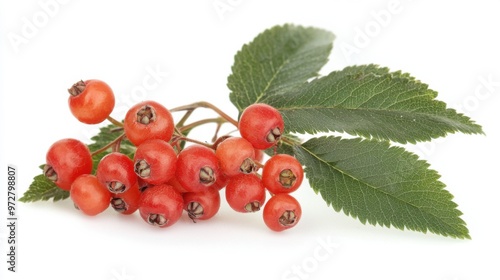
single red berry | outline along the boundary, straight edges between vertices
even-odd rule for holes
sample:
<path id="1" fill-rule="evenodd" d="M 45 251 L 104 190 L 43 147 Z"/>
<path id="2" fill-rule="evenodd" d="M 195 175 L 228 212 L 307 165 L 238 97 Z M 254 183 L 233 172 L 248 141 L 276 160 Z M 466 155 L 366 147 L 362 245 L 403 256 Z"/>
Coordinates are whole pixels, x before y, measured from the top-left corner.
<path id="1" fill-rule="evenodd" d="M 97 167 L 96 175 L 99 180 L 110 192 L 115 193 L 122 193 L 126 191 L 131 187 L 137 183 L 137 176 L 134 171 L 134 162 L 127 156 L 121 153 L 117 152 L 113 152 L 108 154 L 101 159 Z"/>
<path id="2" fill-rule="evenodd" d="M 220 165 L 222 172 L 228 176 L 234 176 L 242 173 L 247 174 L 255 172 L 256 168 L 254 160 L 255 155 L 253 146 L 249 142 L 243 138 L 239 137 L 231 137 L 222 141 L 217 147 L 216 151 L 216 155 L 219 160 Z"/>
<path id="3" fill-rule="evenodd" d="M 264 204 L 266 195 L 265 189 L 260 178 L 255 174 L 240 174 L 235 176 L 231 177 L 225 189 L 225 193 L 226 199 L 231 208 L 238 212 L 246 213 L 259 211 L 262 205 Z"/>
<path id="4" fill-rule="evenodd" d="M 302 182 L 304 173 L 301 163 L 294 157 L 286 154 L 278 154 L 271 157 L 265 164 L 262 173 L 262 180 L 264 185 L 269 192 L 273 194 L 282 193 L 290 193 L 298 189 Z"/>
<path id="5" fill-rule="evenodd" d="M 299 221 L 301 217 L 302 213 L 301 207 L 298 201 L 293 197 L 288 194 L 283 193 L 279 193 L 271 197 L 268 201 L 264 207 L 263 214 L 263 218 L 265 223 L 271 230 L 276 231 L 282 231 L 294 227 Z"/>
<path id="6" fill-rule="evenodd" d="M 257 103 L 248 106 L 242 113 L 238 125 L 242 137 L 246 139 L 257 149 L 266 149 L 275 145 L 284 131 L 284 121 L 279 111 L 273 107 L 266 104 Z"/>
<path id="7" fill-rule="evenodd" d="M 113 194 L 110 203 L 113 209 L 120 213 L 125 215 L 129 215 L 135 212 L 139 208 L 139 204 L 141 195 L 141 192 L 137 183 L 132 186 L 122 193 L 117 193 Z"/>
<path id="8" fill-rule="evenodd" d="M 153 139 L 145 142 L 138 146 L 134 158 L 134 169 L 136 174 L 144 181 L 150 184 L 156 185 L 168 182 L 175 174 L 177 156 L 172 146 L 163 140 Z"/>
<path id="9" fill-rule="evenodd" d="M 109 207 L 111 198 L 111 194 L 107 190 L 103 188 L 96 176 L 88 174 L 85 174 L 78 177 L 72 184 L 70 192 L 70 196 L 75 205 L 76 208 L 80 210 L 87 215 L 94 216 L 104 211 Z"/>
<path id="10" fill-rule="evenodd" d="M 194 222 L 197 220 L 207 220 L 213 217 L 217 213 L 220 208 L 220 195 L 218 189 L 212 186 L 213 187 L 208 187 L 203 190 L 199 192 L 188 192 L 183 194 L 184 205 L 184 209 L 188 214 L 188 215 Z"/>
<path id="11" fill-rule="evenodd" d="M 168 142 L 171 138 L 173 134 L 175 126 L 174 123 L 173 118 L 169 110 L 162 105 L 154 101 L 145 101 L 137 104 L 130 108 L 125 117 L 124 124 L 124 129 L 126 136 L 134 145 L 138 146 L 145 141 L 151 139 L 159 139 Z"/>
<path id="12" fill-rule="evenodd" d="M 170 185 L 163 184 L 154 186 L 148 188 L 142 193 L 139 205 L 140 216 L 144 219 L 143 220 L 152 225 L 160 227 L 167 227 L 172 225 L 178 221 L 182 214 L 184 204 L 182 196 Z"/>
<path id="13" fill-rule="evenodd" d="M 76 82 L 69 90 L 70 96 L 68 101 L 71 113 L 82 123 L 91 124 L 98 124 L 105 120 L 113 110 L 115 105 L 115 98 L 112 90 L 109 85 L 102 81 L 94 79 Z"/>
<path id="14" fill-rule="evenodd" d="M 92 163 L 93 165 L 91 154 L 87 146 L 78 140 L 74 139 L 62 139 L 52 144 L 49 149 L 46 155 L 46 162 L 43 173 L 48 179 L 52 181 L 63 190 L 70 190 L 71 185 L 76 178 L 83 174 L 90 174 L 92 170 Z"/>
<path id="15" fill-rule="evenodd" d="M 178 155 L 176 170 L 176 177 L 180 184 L 189 192 L 199 192 L 214 184 L 219 176 L 219 163 L 215 153 L 212 149 L 201 145 L 194 144 L 183 149 Z"/>

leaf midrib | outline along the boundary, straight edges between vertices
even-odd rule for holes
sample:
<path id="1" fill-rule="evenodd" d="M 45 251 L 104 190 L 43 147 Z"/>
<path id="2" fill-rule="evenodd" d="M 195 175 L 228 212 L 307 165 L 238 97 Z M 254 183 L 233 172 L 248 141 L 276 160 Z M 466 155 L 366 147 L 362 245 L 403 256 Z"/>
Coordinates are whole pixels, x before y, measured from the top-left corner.
<path id="1" fill-rule="evenodd" d="M 313 42 L 309 42 L 305 44 L 296 49 L 296 51 L 292 52 L 290 56 L 286 59 L 283 62 L 278 68 L 269 81 L 266 86 L 258 95 L 254 103 L 258 103 L 268 90 L 274 82 L 277 77 L 281 72 L 281 71 L 286 65 L 290 63 L 291 59 L 295 58 L 296 57 L 300 54 L 304 52 L 304 49 L 307 50 L 306 46 L 307 47 L 311 46 L 310 45 L 314 46 Z M 316 48 L 320 46 L 315 47 Z"/>
<path id="2" fill-rule="evenodd" d="M 290 59 L 288 58 L 279 66 L 277 70 L 273 75 L 269 81 L 266 86 L 258 95 L 254 103 L 258 103 L 260 100 L 265 94 L 270 87 L 272 85 L 276 78 L 279 74 L 285 65 L 289 63 Z M 294 55 L 292 56 L 295 56 L 295 52 Z"/>
<path id="3" fill-rule="evenodd" d="M 352 111 L 357 112 L 355 111 L 376 112 L 386 112 L 396 114 L 402 114 L 402 113 L 406 114 L 411 113 L 417 116 L 423 116 L 442 119 L 444 117 L 447 121 L 452 120 L 457 122 L 468 127 L 474 128 L 474 125 L 465 124 L 456 119 L 452 119 L 447 117 L 436 114 L 432 114 L 432 112 L 422 112 L 411 110 L 407 111 L 391 109 L 367 108 L 348 108 L 337 106 L 311 106 L 307 107 L 275 107 L 282 112 L 298 110 L 300 111 L 309 110 L 317 110 L 322 109 L 333 110 L 337 109 L 338 110 Z"/>

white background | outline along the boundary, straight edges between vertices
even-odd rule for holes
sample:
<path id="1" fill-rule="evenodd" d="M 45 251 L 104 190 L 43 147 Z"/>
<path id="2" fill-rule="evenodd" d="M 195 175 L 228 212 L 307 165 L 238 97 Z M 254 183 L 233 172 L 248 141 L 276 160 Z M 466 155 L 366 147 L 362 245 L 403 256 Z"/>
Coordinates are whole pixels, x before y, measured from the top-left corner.
<path id="1" fill-rule="evenodd" d="M 87 142 L 98 127 L 79 124 L 68 111 L 66 89 L 77 80 L 95 78 L 108 82 L 116 92 L 117 104 L 113 117 L 120 119 L 132 104 L 147 99 L 159 101 L 169 108 L 202 100 L 211 101 L 236 118 L 237 112 L 229 101 L 226 81 L 236 51 L 263 30 L 277 24 L 291 23 L 324 28 L 337 34 L 333 52 L 322 74 L 353 64 L 375 63 L 410 73 L 440 93 L 438 98 L 471 117 L 483 126 L 486 136 L 457 134 L 431 142 L 409 147 L 439 171 L 469 227 L 472 240 L 458 240 L 434 235 L 365 225 L 330 208 L 305 184 L 295 195 L 303 205 L 303 218 L 296 228 L 279 234 L 269 231 L 262 222 L 260 214 L 246 215 L 234 213 L 224 202 L 219 214 L 211 221 L 194 224 L 185 216 L 171 228 L 159 229 L 146 225 L 138 216 L 122 217 L 110 210 L 97 217 L 89 218 L 74 210 L 70 201 L 27 204 L 18 203 L 18 260 L 16 273 L 8 272 L 6 266 L 6 189 L 1 187 L 0 279 L 104 279 L 109 280 L 182 279 L 331 279 L 426 279 L 433 280 L 499 279 L 498 262 L 499 245 L 498 208 L 500 193 L 498 184 L 500 79 L 499 5 L 494 1 L 458 1 L 443 3 L 435 1 L 263 1 L 230 0 L 185 1 L 29 1 L 0 1 L 0 42 L 1 166 L 4 171 L 8 163 L 18 167 L 18 197 L 28 188 L 51 143 L 61 138 L 73 137 Z M 200 110 L 198 117 L 215 116 L 209 110 Z M 142 85 L 144 79 L 152 79 L 154 85 L 145 89 Z M 208 132 L 198 132 L 197 137 L 209 141 Z M 6 185 L 5 172 L 0 172 L 2 185 Z"/>

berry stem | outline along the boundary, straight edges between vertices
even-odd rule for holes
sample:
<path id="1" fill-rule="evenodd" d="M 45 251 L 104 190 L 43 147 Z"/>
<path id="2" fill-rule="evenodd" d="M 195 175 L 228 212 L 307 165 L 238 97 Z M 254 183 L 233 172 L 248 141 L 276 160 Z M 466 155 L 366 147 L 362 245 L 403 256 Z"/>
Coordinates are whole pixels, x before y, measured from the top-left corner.
<path id="1" fill-rule="evenodd" d="M 189 124 L 181 127 L 178 129 L 182 132 L 189 130 L 201 125 L 209 123 L 215 123 L 219 125 L 227 122 L 225 119 L 221 118 L 211 118 L 207 119 L 203 119 Z"/>
<path id="2" fill-rule="evenodd" d="M 186 110 L 185 114 L 183 116 L 179 121 L 176 126 L 176 127 L 180 127 L 184 126 L 184 124 L 191 115 L 193 113 L 194 109 L 190 109 L 192 110 Z"/>
<path id="3" fill-rule="evenodd" d="M 106 145 L 101 148 L 97 150 L 92 152 L 91 154 L 92 158 L 93 156 L 105 151 L 111 147 L 113 147 L 116 143 L 120 143 L 123 138 L 125 137 L 125 133 L 122 133 L 122 134 Z"/>
<path id="4" fill-rule="evenodd" d="M 208 102 L 202 101 L 174 108 L 169 111 L 174 112 L 189 110 L 193 110 L 197 108 L 207 108 L 211 109 L 221 116 L 221 117 L 234 125 L 234 126 L 238 127 L 238 122 L 225 113 L 220 109 L 214 105 Z"/>
<path id="5" fill-rule="evenodd" d="M 280 137 L 280 141 L 282 141 L 287 144 L 291 146 L 294 146 L 301 145 L 301 142 L 295 140 L 290 138 L 286 137 L 284 135 Z"/>
<path id="6" fill-rule="evenodd" d="M 176 143 L 180 141 L 185 141 L 193 143 L 202 145 L 212 149 L 214 149 L 213 145 L 200 141 L 186 137 L 182 136 L 178 136 L 180 137 L 176 137 L 174 141 L 172 142 Z"/>
<path id="7" fill-rule="evenodd" d="M 121 142 L 123 139 L 123 137 L 119 137 L 112 147 L 112 152 L 120 152 L 120 148 Z"/>
<path id="8" fill-rule="evenodd" d="M 177 127 L 174 127 L 174 134 L 175 134 L 180 137 L 183 137 L 184 135 L 182 131 L 179 127 L 175 126 Z"/>
<path id="9" fill-rule="evenodd" d="M 253 161 L 255 165 L 259 168 L 264 168 L 264 164 L 261 163 L 257 161 Z"/>
<path id="10" fill-rule="evenodd" d="M 122 127 L 113 127 L 115 128 L 111 128 L 110 131 L 112 133 L 122 131 L 125 129 Z"/>
<path id="11" fill-rule="evenodd" d="M 217 123 L 217 126 L 215 130 L 214 135 L 212 138 L 212 142 L 215 142 L 217 140 L 218 136 L 218 134 L 223 123 Z"/>
<path id="12" fill-rule="evenodd" d="M 110 116 L 108 116 L 107 119 L 109 121 L 116 126 L 121 127 L 123 127 L 123 123 L 115 119 Z"/>

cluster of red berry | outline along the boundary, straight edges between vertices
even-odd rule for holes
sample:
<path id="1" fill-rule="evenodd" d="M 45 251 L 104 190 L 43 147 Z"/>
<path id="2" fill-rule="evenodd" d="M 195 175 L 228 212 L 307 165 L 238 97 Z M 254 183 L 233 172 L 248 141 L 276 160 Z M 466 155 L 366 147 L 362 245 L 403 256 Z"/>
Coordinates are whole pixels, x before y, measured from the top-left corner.
<path id="1" fill-rule="evenodd" d="M 98 215 L 110 206 L 122 214 L 131 214 L 138 210 L 142 218 L 149 224 L 161 227 L 168 227 L 178 221 L 184 210 L 193 221 L 211 219 L 220 209 L 220 191 L 225 187 L 225 197 L 230 207 L 236 211 L 246 213 L 259 211 L 263 205 L 263 217 L 265 224 L 274 231 L 281 231 L 295 226 L 301 217 L 301 208 L 299 202 L 289 194 L 301 185 L 303 178 L 302 165 L 292 156 L 284 154 L 275 154 L 263 163 L 264 155 L 263 150 L 275 147 L 282 136 L 284 124 L 281 114 L 274 108 L 265 104 L 252 104 L 244 110 L 237 124 L 241 136 L 221 136 L 211 145 L 195 142 L 182 148 L 171 112 L 162 105 L 153 101 L 141 102 L 129 109 L 122 124 L 108 117 L 114 108 L 114 94 L 107 84 L 97 79 L 77 82 L 70 89 L 69 106 L 72 113 L 77 119 L 86 124 L 97 124 L 109 119 L 124 129 L 123 137 L 129 140 L 136 148 L 133 159 L 115 149 L 100 160 L 94 176 L 92 172 L 92 155 L 87 146 L 77 139 L 60 139 L 49 148 L 44 169 L 45 176 L 61 188 L 69 191 L 76 208 L 88 215 Z M 272 197 L 266 202 L 267 191 Z"/>

